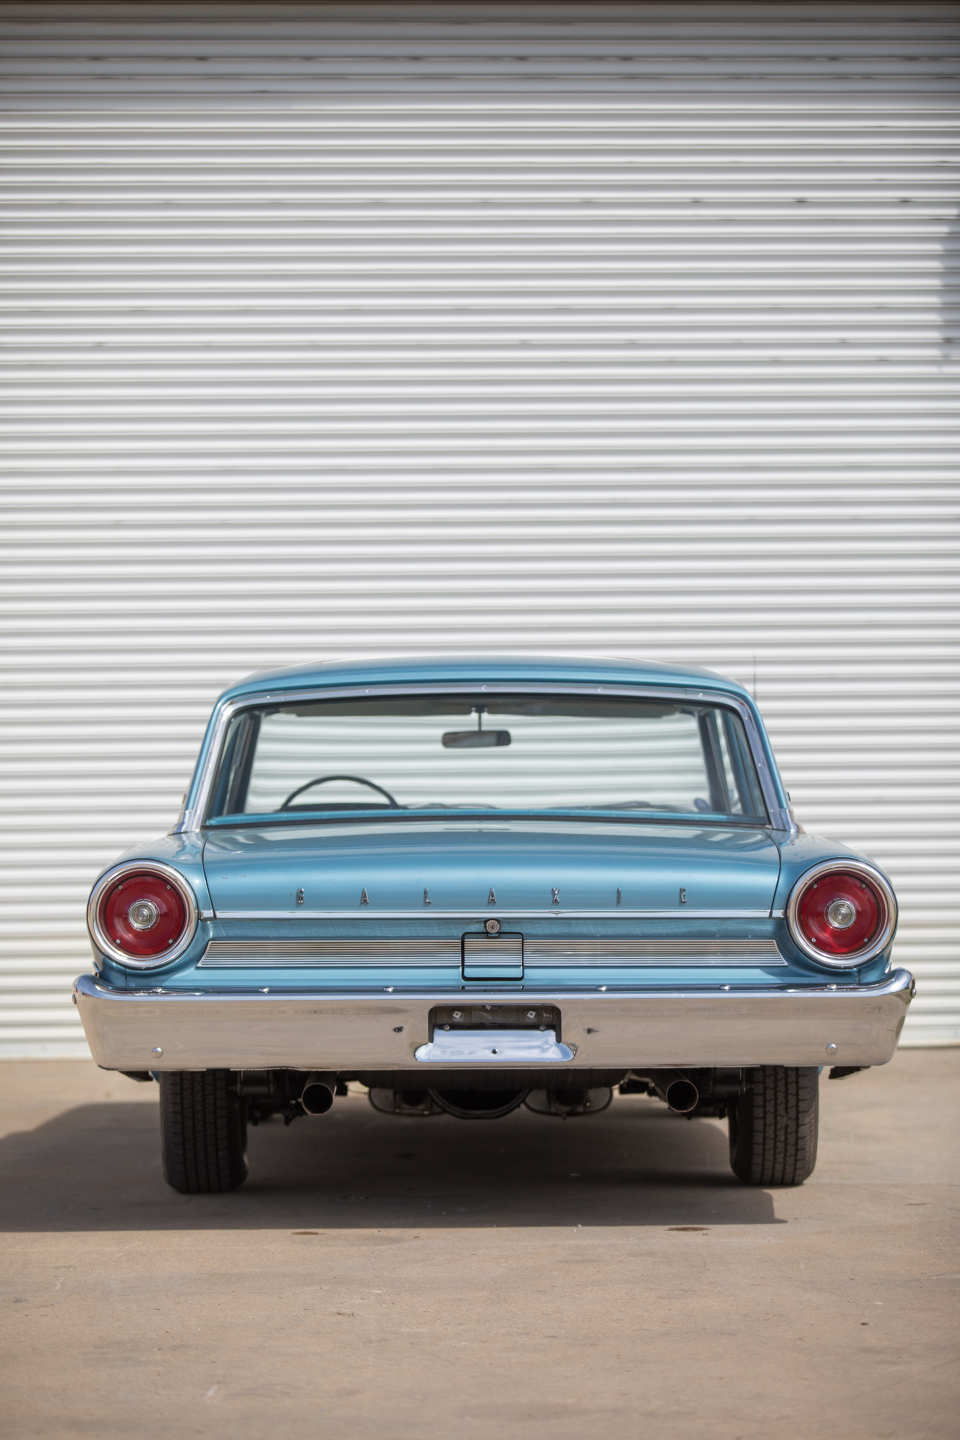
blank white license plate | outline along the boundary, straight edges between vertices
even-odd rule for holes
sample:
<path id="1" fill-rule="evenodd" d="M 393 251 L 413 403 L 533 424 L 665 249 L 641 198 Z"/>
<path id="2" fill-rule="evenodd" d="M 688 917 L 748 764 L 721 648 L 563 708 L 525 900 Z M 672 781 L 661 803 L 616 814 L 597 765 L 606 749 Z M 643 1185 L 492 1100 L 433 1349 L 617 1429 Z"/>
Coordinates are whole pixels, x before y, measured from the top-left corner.
<path id="1" fill-rule="evenodd" d="M 558 1041 L 554 1029 L 524 1029 L 507 1030 L 487 1029 L 446 1029 L 436 1028 L 431 1041 L 417 1048 L 415 1058 L 422 1063 L 479 1065 L 486 1064 L 508 1066 L 564 1063 L 573 1059 L 575 1052 L 572 1047 Z"/>

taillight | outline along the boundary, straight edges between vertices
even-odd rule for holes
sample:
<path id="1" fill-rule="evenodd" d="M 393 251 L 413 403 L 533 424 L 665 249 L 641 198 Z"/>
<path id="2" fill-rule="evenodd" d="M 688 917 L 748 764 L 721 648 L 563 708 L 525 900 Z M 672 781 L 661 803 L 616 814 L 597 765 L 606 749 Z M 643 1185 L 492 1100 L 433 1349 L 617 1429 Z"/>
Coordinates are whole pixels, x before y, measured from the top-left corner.
<path id="1" fill-rule="evenodd" d="M 793 940 L 805 954 L 823 964 L 836 967 L 849 967 L 864 963 L 881 952 L 893 937 L 896 921 L 896 902 L 891 887 L 879 872 L 861 862 L 832 861 L 815 867 L 800 878 L 791 894 L 787 908 L 787 921 Z"/>
<path id="2" fill-rule="evenodd" d="M 122 864 L 107 872 L 94 887 L 88 908 L 88 923 L 95 946 L 114 959 L 138 968 L 167 963 L 183 952 L 193 936 L 197 920 L 196 900 L 186 880 L 170 866 L 141 863 Z"/>

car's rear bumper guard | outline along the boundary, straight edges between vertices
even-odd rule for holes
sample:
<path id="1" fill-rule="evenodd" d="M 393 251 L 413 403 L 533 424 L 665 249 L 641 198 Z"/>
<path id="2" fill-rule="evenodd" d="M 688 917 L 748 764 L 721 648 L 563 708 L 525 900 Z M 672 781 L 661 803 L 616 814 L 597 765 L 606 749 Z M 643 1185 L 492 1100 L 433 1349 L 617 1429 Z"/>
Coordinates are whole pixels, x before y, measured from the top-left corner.
<path id="1" fill-rule="evenodd" d="M 103 1068 L 131 1071 L 290 1068 L 330 1071 L 422 1070 L 416 1051 L 434 1040 L 431 1011 L 457 1003 L 456 991 L 335 992 L 181 991 L 161 988 L 120 990 L 86 974 L 75 982 L 74 995 L 94 1059 Z M 911 973 L 899 968 L 876 984 L 749 988 L 540 990 L 519 992 L 533 1004 L 559 1010 L 566 1069 L 780 1065 L 879 1065 L 891 1060 L 915 986 Z M 519 995 L 470 990 L 470 1008 L 489 1003 L 494 1011 Z M 528 1061 L 511 1060 L 511 1069 L 557 1065 L 556 1057 L 541 1059 L 531 1050 Z"/>

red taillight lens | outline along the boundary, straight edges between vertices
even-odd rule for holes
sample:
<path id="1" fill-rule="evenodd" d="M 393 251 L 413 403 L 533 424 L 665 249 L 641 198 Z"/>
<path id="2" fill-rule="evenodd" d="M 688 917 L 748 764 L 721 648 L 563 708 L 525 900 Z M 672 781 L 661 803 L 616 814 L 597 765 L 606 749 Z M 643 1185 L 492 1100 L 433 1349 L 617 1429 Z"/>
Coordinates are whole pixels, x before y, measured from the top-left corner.
<path id="1" fill-rule="evenodd" d="M 180 891 L 162 875 L 145 870 L 126 873 L 112 885 L 108 885 L 99 901 L 98 918 L 104 934 L 120 951 L 137 958 L 155 957 L 172 948 L 184 934 L 188 919 L 187 907 Z"/>
<path id="2" fill-rule="evenodd" d="M 853 872 L 838 870 L 823 875 L 811 882 L 802 893 L 796 908 L 796 922 L 802 935 L 810 946 L 828 956 L 844 957 L 868 950 L 887 923 L 886 904 L 880 889 L 866 878 Z"/>

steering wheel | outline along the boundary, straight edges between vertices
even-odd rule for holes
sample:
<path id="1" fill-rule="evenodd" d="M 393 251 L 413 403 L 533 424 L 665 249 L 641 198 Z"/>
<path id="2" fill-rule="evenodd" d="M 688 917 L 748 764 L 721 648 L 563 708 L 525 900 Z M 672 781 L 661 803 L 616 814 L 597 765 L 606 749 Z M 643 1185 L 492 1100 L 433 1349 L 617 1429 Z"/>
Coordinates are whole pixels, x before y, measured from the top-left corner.
<path id="1" fill-rule="evenodd" d="M 295 789 L 286 796 L 281 805 L 281 810 L 288 808 L 292 801 L 301 794 L 317 785 L 338 781 L 344 781 L 354 783 L 371 789 L 384 796 L 391 808 L 401 808 L 398 802 L 392 794 L 381 786 L 360 776 L 345 774 L 335 774 L 318 776 Z"/>

